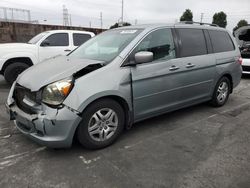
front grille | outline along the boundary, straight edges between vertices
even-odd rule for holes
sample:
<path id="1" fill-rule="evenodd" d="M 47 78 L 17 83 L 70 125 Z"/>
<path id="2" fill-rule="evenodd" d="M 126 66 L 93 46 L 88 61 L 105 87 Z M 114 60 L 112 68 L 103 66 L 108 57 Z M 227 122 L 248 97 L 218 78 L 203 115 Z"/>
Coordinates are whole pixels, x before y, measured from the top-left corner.
<path id="1" fill-rule="evenodd" d="M 243 71 L 250 72 L 250 66 L 242 66 Z"/>
<path id="2" fill-rule="evenodd" d="M 25 97 L 32 101 L 37 101 L 36 92 L 31 92 L 30 90 L 19 85 L 16 85 L 14 90 L 13 97 L 16 103 L 16 104 L 20 109 L 29 114 L 36 114 L 35 108 L 34 110 L 31 106 L 30 106 L 23 102 L 23 100 Z"/>

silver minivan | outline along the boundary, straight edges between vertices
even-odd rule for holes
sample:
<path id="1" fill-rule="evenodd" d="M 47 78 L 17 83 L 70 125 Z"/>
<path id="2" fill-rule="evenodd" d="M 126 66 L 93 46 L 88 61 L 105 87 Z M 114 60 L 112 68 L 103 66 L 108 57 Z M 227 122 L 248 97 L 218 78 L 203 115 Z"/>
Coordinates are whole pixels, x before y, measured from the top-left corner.
<path id="1" fill-rule="evenodd" d="M 31 67 L 21 74 L 13 84 L 8 97 L 6 107 L 10 115 L 10 119 L 14 121 L 17 127 L 21 132 L 42 145 L 55 148 L 71 146 L 73 138 L 77 137 L 80 143 L 86 148 L 95 149 L 106 147 L 114 142 L 125 128 L 130 128 L 133 123 L 168 112 L 204 102 L 210 101 L 212 105 L 219 107 L 226 103 L 230 94 L 240 81 L 242 72 L 240 52 L 234 39 L 227 30 L 211 25 L 198 24 L 190 23 L 146 25 L 125 27 L 107 31 L 89 40 L 67 56 L 56 57 Z"/>

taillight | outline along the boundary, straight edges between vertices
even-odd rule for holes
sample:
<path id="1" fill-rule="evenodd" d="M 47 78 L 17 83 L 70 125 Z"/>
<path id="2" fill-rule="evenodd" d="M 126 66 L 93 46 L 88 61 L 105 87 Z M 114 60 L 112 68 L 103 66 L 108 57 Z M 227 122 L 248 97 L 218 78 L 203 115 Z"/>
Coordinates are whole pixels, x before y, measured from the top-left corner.
<path id="1" fill-rule="evenodd" d="M 237 64 L 238 62 L 241 66 L 243 61 L 242 57 L 239 57 L 237 61 Z"/>

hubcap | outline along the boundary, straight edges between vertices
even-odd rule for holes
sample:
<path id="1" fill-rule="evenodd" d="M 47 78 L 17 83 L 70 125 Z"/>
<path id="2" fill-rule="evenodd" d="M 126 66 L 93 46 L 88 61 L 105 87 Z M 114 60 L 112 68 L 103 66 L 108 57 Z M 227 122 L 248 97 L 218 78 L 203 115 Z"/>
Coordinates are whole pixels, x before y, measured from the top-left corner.
<path id="1" fill-rule="evenodd" d="M 219 103 L 222 103 L 226 100 L 229 90 L 228 84 L 225 82 L 221 82 L 218 88 L 217 93 L 217 99 Z"/>
<path id="2" fill-rule="evenodd" d="M 89 123 L 88 124 L 88 132 L 91 138 L 96 141 L 103 141 L 107 140 L 113 136 L 117 128 L 118 124 L 118 117 L 116 113 L 116 112 L 109 108 L 104 108 L 94 113 L 90 119 Z"/>

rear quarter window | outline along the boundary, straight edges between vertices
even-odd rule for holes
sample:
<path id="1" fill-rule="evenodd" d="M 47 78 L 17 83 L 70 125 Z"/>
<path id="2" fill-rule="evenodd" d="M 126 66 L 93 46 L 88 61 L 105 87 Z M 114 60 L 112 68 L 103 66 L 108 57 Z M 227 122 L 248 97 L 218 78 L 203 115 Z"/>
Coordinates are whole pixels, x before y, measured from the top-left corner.
<path id="1" fill-rule="evenodd" d="M 92 37 L 88 34 L 73 33 L 73 40 L 74 46 L 79 46 L 84 43 Z"/>
<path id="2" fill-rule="evenodd" d="M 210 30 L 208 31 L 210 36 L 213 48 L 214 53 L 218 53 L 222 52 L 233 51 L 235 50 L 235 47 L 231 38 L 227 32 L 223 31 L 218 31 Z"/>
<path id="3" fill-rule="evenodd" d="M 182 29 L 177 29 L 177 32 L 179 36 L 181 42 L 180 51 L 180 55 L 181 57 L 185 57 L 201 55 L 207 54 L 207 48 L 205 39 L 204 34 L 202 29 L 198 29 L 180 28 Z"/>

